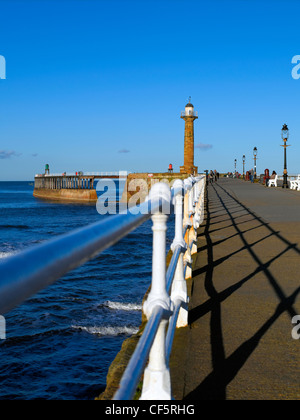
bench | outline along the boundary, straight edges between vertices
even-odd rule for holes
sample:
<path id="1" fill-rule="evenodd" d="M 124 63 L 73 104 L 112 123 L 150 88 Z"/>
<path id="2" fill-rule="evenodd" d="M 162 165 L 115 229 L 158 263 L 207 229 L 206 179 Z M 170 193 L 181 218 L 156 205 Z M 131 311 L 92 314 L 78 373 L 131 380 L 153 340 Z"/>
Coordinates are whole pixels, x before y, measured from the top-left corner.
<path id="1" fill-rule="evenodd" d="M 290 189 L 296 190 L 300 191 L 300 174 L 298 174 L 296 179 L 290 179 Z M 268 183 L 268 187 L 273 187 L 271 186 L 277 187 L 278 185 L 278 180 L 282 180 L 283 178 L 284 177 L 279 177 L 277 174 L 274 179 L 269 179 Z"/>
<path id="2" fill-rule="evenodd" d="M 277 187 L 277 185 L 278 175 L 276 175 L 274 179 L 269 179 L 268 183 L 268 187 L 273 187 L 271 186 Z"/>
<path id="3" fill-rule="evenodd" d="M 300 174 L 298 174 L 297 178 L 293 180 L 290 181 L 290 189 L 297 190 L 299 191 L 300 189 Z"/>

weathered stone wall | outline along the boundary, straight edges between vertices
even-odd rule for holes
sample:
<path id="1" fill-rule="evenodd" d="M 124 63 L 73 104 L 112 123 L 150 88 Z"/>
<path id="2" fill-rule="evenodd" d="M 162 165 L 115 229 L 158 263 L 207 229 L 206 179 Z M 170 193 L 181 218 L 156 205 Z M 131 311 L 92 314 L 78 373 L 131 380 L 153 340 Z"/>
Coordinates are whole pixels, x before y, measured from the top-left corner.
<path id="1" fill-rule="evenodd" d="M 77 202 L 97 202 L 97 193 L 95 189 L 62 189 L 58 190 L 48 189 L 42 189 L 34 189 L 33 195 L 38 198 L 56 201 Z"/>
<path id="2" fill-rule="evenodd" d="M 130 207 L 141 203 L 145 201 L 145 199 L 153 185 L 158 182 L 164 182 L 168 183 L 171 187 L 176 179 L 183 179 L 187 178 L 187 175 L 182 173 L 170 173 L 137 173 L 129 174 L 125 185 L 121 200 L 123 203 L 127 202 Z"/>

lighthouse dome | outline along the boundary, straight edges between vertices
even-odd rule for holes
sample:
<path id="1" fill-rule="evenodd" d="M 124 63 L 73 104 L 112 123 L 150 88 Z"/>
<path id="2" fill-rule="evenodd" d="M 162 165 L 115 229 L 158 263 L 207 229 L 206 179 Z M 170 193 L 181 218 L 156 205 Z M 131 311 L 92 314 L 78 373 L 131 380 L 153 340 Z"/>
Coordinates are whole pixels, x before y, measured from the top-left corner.
<path id="1" fill-rule="evenodd" d="M 187 105 L 186 103 L 185 110 L 185 114 L 188 116 L 189 115 L 193 116 L 194 114 L 194 107 L 190 101 L 190 97 L 189 99 L 189 103 Z"/>

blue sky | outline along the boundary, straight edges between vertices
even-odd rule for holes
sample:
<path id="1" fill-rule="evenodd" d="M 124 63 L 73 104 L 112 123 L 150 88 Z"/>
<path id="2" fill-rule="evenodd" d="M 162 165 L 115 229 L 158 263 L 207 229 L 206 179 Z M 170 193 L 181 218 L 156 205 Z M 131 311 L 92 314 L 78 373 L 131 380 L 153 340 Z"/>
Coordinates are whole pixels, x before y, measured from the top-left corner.
<path id="1" fill-rule="evenodd" d="M 253 167 L 253 147 L 258 147 L 258 173 L 267 168 L 283 173 L 283 154 L 281 128 L 284 123 L 288 124 L 290 131 L 288 154 L 288 173 L 300 173 L 300 81 L 292 78 L 292 57 L 300 54 L 300 35 L 299 28 L 300 2 L 285 0 L 218 0 L 203 1 L 171 0 L 33 0 L 0 0 L 0 54 L 6 59 L 6 79 L 0 81 L 0 180 L 30 180 L 49 163 L 52 172 L 128 170 L 134 172 L 167 170 L 170 162 L 177 171 L 183 163 L 184 122 L 179 117 L 190 95 L 199 117 L 195 124 L 195 162 L 200 171 L 211 169 L 225 172 L 234 170 L 234 158 L 238 161 L 237 168 L 242 172 L 242 155 L 246 154 L 246 169 Z"/>

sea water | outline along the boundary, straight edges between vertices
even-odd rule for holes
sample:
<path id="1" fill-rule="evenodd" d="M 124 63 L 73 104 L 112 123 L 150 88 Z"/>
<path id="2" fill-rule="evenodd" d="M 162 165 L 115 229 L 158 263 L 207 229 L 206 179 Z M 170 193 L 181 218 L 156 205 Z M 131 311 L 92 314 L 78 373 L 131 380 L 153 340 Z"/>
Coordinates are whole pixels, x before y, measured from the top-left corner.
<path id="1" fill-rule="evenodd" d="M 152 258 L 152 223 L 150 219 L 119 242 L 79 268 L 69 273 L 52 285 L 28 299 L 24 303 L 5 315 L 6 327 L 6 340 L 0 340 L 0 399 L 48 399 L 80 399 L 91 400 L 98 396 L 105 388 L 107 371 L 125 339 L 138 331 L 141 320 L 142 300 L 151 282 Z M 99 215 L 95 205 L 48 202 L 33 197 L 33 182 L 0 182 L 0 262 L 26 248 L 37 245 L 54 237 L 98 221 L 108 215 Z M 168 222 L 167 247 L 169 250 L 174 234 L 174 221 L 171 215 Z"/>

